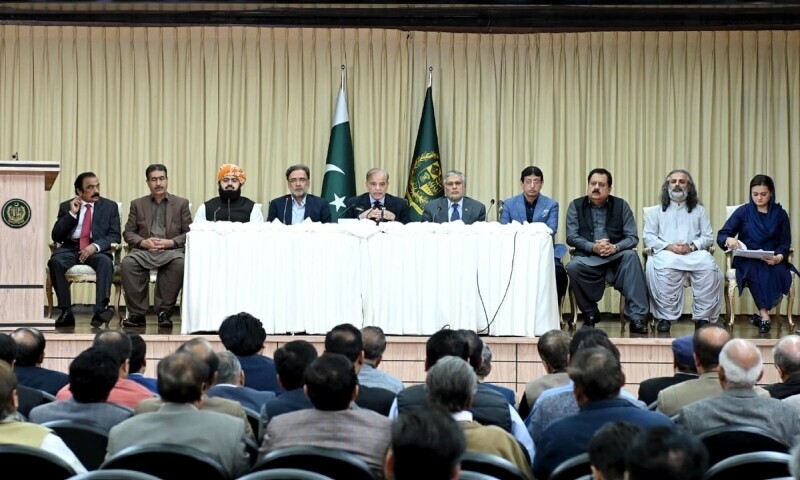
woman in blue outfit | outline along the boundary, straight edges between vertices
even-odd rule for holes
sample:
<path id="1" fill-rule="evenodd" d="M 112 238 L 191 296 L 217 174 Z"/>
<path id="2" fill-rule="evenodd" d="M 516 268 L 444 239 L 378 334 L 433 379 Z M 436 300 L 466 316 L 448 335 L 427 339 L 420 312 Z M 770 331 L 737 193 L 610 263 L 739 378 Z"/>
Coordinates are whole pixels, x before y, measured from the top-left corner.
<path id="1" fill-rule="evenodd" d="M 746 283 L 758 309 L 751 319 L 752 324 L 758 326 L 760 333 L 768 333 L 770 329 L 770 317 L 768 311 L 776 305 L 783 295 L 787 294 L 791 285 L 791 271 L 797 272 L 794 266 L 787 261 L 791 240 L 790 223 L 788 215 L 781 205 L 775 202 L 773 178 L 765 175 L 756 175 L 750 182 L 750 201 L 736 209 L 718 233 L 717 242 L 722 248 L 733 250 L 744 248 L 756 250 L 774 251 L 774 255 L 768 255 L 758 259 L 735 257 L 733 260 L 740 296 Z"/>

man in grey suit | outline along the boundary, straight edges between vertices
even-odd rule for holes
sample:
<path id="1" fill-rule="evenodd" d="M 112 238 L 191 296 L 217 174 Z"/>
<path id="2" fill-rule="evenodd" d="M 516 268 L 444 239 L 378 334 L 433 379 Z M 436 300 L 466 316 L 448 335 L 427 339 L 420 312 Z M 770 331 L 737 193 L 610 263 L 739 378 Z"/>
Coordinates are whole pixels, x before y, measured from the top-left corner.
<path id="1" fill-rule="evenodd" d="M 683 425 L 697 435 L 714 428 L 735 424 L 751 426 L 761 428 L 772 433 L 790 445 L 794 443 L 794 437 L 800 433 L 800 419 L 794 409 L 777 399 L 759 396 L 754 387 L 763 375 L 763 362 L 759 349 L 752 342 L 741 339 L 733 339 L 722 348 L 719 359 L 719 380 L 724 392 L 720 395 L 695 402 L 682 408 L 676 422 Z"/>
<path id="2" fill-rule="evenodd" d="M 230 478 L 237 478 L 249 471 L 249 458 L 245 448 L 245 424 L 230 415 L 199 409 L 203 402 L 203 387 L 209 376 L 209 367 L 194 354 L 187 352 L 176 352 L 162 359 L 158 365 L 158 390 L 164 403 L 158 411 L 138 415 L 115 426 L 110 431 L 106 459 L 129 446 L 162 443 L 190 446 L 219 461 Z"/>
<path id="3" fill-rule="evenodd" d="M 269 400 L 276 398 L 276 393 L 269 391 L 260 391 L 244 386 L 245 376 L 238 358 L 232 353 L 228 351 L 216 352 L 219 361 L 219 365 L 214 385 L 209 389 L 207 394 L 209 398 L 219 397 L 235 401 L 239 403 L 245 408 L 252 410 L 255 412 L 260 412 L 263 405 Z"/>
<path id="4" fill-rule="evenodd" d="M 477 222 L 486 221 L 486 209 L 484 204 L 471 198 L 464 196 L 466 183 L 464 173 L 452 169 L 444 175 L 443 181 L 445 193 L 445 197 L 435 199 L 427 203 L 424 209 L 422 217 L 423 222 L 445 223 L 460 220 L 468 225 Z"/>

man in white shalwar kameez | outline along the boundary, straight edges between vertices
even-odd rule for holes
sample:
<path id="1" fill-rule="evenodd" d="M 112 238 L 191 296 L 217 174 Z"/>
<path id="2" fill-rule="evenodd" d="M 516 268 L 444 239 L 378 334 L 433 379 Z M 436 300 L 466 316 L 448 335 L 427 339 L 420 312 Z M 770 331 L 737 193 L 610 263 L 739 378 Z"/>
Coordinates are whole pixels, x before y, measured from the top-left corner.
<path id="1" fill-rule="evenodd" d="M 678 168 L 668 175 L 662 187 L 660 208 L 646 217 L 643 237 L 645 248 L 653 248 L 653 253 L 647 261 L 645 271 L 651 303 L 651 312 L 658 321 L 657 330 L 663 333 L 669 332 L 672 323 L 678 320 L 683 310 L 684 286 L 684 274 L 689 276 L 693 293 L 692 316 L 696 328 L 711 322 L 716 322 L 721 310 L 721 292 L 722 274 L 712 255 L 707 249 L 713 245 L 714 233 L 704 207 L 699 204 L 695 185 L 689 173 Z"/>

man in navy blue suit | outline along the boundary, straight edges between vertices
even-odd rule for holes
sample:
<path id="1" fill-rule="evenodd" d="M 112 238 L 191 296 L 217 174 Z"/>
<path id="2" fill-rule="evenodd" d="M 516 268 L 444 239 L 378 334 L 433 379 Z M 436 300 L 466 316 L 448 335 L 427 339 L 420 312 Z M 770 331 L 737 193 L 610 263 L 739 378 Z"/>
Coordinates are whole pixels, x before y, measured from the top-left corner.
<path id="1" fill-rule="evenodd" d="M 342 218 L 372 219 L 377 223 L 388 221 L 398 221 L 404 224 L 409 223 L 409 207 L 407 201 L 403 198 L 393 196 L 387 193 L 389 182 L 389 175 L 384 169 L 372 168 L 366 173 L 366 187 L 368 192 L 358 196 L 348 198 L 345 202 L 345 210 L 341 213 Z"/>
<path id="2" fill-rule="evenodd" d="M 274 199 L 270 202 L 267 222 L 271 222 L 276 219 L 282 223 L 289 225 L 297 224 L 308 218 L 315 222 L 330 223 L 331 219 L 330 205 L 323 198 L 307 193 L 310 185 L 310 171 L 307 166 L 300 164 L 290 166 L 285 173 L 290 193 Z"/>
<path id="3" fill-rule="evenodd" d="M 93 172 L 84 172 L 77 177 L 74 183 L 75 192 L 77 196 L 60 204 L 56 222 L 52 230 L 52 240 L 60 245 L 53 253 L 48 263 L 52 283 L 56 293 L 61 313 L 55 323 L 55 327 L 71 327 L 75 325 L 75 320 L 71 310 L 71 295 L 65 273 L 78 263 L 89 265 L 96 273 L 96 301 L 93 309 L 94 315 L 91 320 L 92 327 L 98 327 L 109 322 L 114 313 L 113 308 L 108 306 L 113 272 L 113 260 L 110 248 L 112 243 L 119 244 L 121 240 L 119 209 L 116 202 L 100 197 L 100 182 Z"/>

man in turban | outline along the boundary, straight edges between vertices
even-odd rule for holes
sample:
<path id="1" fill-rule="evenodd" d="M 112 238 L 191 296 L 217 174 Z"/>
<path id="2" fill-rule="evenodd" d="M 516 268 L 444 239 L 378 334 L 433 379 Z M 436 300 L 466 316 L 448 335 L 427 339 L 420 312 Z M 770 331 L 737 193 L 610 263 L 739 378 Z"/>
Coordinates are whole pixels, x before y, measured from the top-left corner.
<path id="1" fill-rule="evenodd" d="M 242 196 L 241 189 L 247 180 L 244 171 L 236 164 L 224 164 L 219 168 L 217 175 L 219 196 L 213 198 L 203 203 L 198 209 L 194 218 L 194 222 L 211 221 L 254 222 L 264 222 L 263 215 L 259 204 L 246 197 Z"/>

